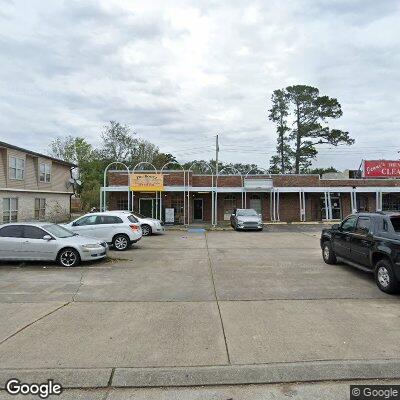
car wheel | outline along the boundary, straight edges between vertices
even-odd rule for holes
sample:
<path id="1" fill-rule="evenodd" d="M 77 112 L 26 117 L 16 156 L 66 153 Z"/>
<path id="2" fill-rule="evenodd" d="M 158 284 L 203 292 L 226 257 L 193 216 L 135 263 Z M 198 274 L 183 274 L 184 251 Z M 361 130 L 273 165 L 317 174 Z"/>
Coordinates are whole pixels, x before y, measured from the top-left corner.
<path id="1" fill-rule="evenodd" d="M 336 264 L 337 262 L 336 256 L 329 241 L 327 241 L 323 243 L 322 250 L 323 259 L 326 264 Z"/>
<path id="2" fill-rule="evenodd" d="M 400 289 L 400 283 L 396 278 L 394 274 L 392 266 L 389 260 L 384 259 L 377 262 L 375 269 L 375 277 L 376 283 L 380 290 L 389 294 L 398 293 Z"/>
<path id="3" fill-rule="evenodd" d="M 143 236 L 150 236 L 152 233 L 152 229 L 149 225 L 145 224 L 141 226 Z"/>
<path id="4" fill-rule="evenodd" d="M 58 255 L 58 262 L 61 266 L 66 267 L 73 267 L 77 266 L 80 262 L 80 258 L 79 254 L 75 249 L 69 248 L 65 248 L 60 251 Z"/>
<path id="5" fill-rule="evenodd" d="M 119 251 L 123 251 L 129 248 L 130 246 L 130 241 L 128 236 L 124 234 L 119 234 L 115 235 L 112 242 L 115 249 L 115 250 Z"/>

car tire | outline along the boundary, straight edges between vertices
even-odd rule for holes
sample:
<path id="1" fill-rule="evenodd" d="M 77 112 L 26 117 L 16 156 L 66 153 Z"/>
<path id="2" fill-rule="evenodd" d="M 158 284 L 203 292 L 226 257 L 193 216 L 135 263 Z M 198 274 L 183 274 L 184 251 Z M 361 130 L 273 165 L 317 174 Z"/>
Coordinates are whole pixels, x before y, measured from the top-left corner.
<path id="1" fill-rule="evenodd" d="M 112 242 L 113 246 L 116 251 L 123 251 L 127 250 L 130 246 L 130 241 L 129 237 L 125 234 L 118 234 L 116 235 L 115 235 Z"/>
<path id="2" fill-rule="evenodd" d="M 143 236 L 151 236 L 152 234 L 152 229 L 150 225 L 144 224 L 141 227 Z"/>
<path id="3" fill-rule="evenodd" d="M 337 263 L 337 259 L 332 247 L 331 243 L 329 241 L 325 241 L 322 246 L 322 253 L 323 259 L 326 264 L 331 264 L 329 265 L 335 264 Z"/>
<path id="4" fill-rule="evenodd" d="M 76 250 L 72 248 L 63 248 L 58 254 L 57 258 L 57 262 L 63 267 L 75 267 L 80 264 L 80 256 L 77 250 Z"/>
<path id="5" fill-rule="evenodd" d="M 375 280 L 377 285 L 379 289 L 386 293 L 390 294 L 394 294 L 400 292 L 400 284 L 395 275 L 393 269 L 392 265 L 390 261 L 386 259 L 381 259 L 383 260 L 378 261 L 375 267 Z"/>

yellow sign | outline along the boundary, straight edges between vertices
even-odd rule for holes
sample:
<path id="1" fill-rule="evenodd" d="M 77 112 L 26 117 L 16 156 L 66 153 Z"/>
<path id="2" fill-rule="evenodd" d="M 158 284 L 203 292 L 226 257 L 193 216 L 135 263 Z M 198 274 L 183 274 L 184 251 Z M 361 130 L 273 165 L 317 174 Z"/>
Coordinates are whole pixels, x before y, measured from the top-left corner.
<path id="1" fill-rule="evenodd" d="M 141 192 L 150 191 L 163 191 L 164 189 L 163 174 L 149 173 L 132 173 L 130 176 L 130 189 L 133 191 L 143 191 Z"/>

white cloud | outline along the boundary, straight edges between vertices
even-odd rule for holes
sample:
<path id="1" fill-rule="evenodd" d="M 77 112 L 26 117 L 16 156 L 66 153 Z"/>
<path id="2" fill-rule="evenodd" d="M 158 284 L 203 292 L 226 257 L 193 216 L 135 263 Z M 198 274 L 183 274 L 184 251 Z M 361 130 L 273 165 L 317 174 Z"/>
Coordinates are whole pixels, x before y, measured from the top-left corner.
<path id="1" fill-rule="evenodd" d="M 103 125 L 112 119 L 131 124 L 139 135 L 153 141 L 165 151 L 176 153 L 182 158 L 209 158 L 213 156 L 213 137 L 218 132 L 221 138 L 221 158 L 226 161 L 256 162 L 265 167 L 275 148 L 275 127 L 266 119 L 272 90 L 292 84 L 303 83 L 319 87 L 322 93 L 339 99 L 345 116 L 331 125 L 350 131 L 357 142 L 353 148 L 322 149 L 318 165 L 334 165 L 340 168 L 357 167 L 361 158 L 374 156 L 395 157 L 400 149 L 399 82 L 400 78 L 399 11 L 398 1 L 377 2 L 372 0 L 330 0 L 252 1 L 200 2 L 185 0 L 148 2 L 125 0 L 82 1 L 34 0 L 29 2 L 0 0 L 0 119 L 2 140 L 41 151 L 54 136 L 70 133 L 87 137 L 95 145 Z M 196 155 L 187 151 L 188 145 L 199 149 Z"/>

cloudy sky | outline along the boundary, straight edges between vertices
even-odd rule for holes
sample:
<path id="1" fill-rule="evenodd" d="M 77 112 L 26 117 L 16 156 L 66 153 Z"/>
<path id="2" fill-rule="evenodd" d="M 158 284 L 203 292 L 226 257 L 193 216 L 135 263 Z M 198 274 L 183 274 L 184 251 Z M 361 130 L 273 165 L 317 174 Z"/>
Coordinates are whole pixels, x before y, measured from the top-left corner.
<path id="1" fill-rule="evenodd" d="M 174 153 L 180 161 L 213 157 L 215 133 L 220 135 L 220 157 L 223 161 L 254 162 L 265 168 L 275 148 L 275 127 L 266 119 L 272 90 L 294 84 L 308 84 L 318 87 L 322 93 L 339 99 L 345 115 L 330 126 L 350 131 L 357 143 L 352 147 L 322 148 L 315 166 L 334 165 L 339 168 L 357 168 L 362 158 L 398 158 L 400 149 L 400 2 L 396 0 L 319 0 L 209 1 L 57 0 L 0 0 L 0 140 L 45 153 L 52 138 L 68 134 L 83 136 L 96 146 L 103 126 L 112 119 L 132 126 L 139 136 L 157 144 L 162 151 Z"/>

